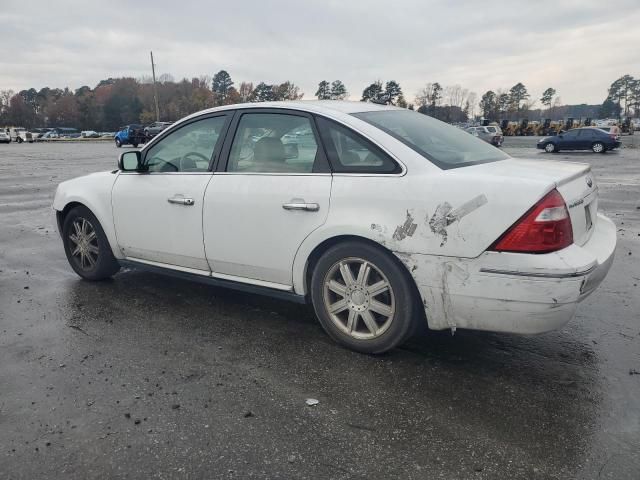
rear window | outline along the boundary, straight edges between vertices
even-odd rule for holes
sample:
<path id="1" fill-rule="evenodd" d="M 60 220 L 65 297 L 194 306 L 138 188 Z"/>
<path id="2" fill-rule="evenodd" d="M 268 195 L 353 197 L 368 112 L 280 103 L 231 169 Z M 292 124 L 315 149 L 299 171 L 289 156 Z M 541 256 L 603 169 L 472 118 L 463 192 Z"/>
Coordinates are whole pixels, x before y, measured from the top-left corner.
<path id="1" fill-rule="evenodd" d="M 411 148 L 442 169 L 448 169 L 508 159 L 510 157 L 493 146 L 457 128 L 423 114 L 411 111 L 395 110 L 367 112 L 352 114 L 356 117 L 382 130 Z"/>

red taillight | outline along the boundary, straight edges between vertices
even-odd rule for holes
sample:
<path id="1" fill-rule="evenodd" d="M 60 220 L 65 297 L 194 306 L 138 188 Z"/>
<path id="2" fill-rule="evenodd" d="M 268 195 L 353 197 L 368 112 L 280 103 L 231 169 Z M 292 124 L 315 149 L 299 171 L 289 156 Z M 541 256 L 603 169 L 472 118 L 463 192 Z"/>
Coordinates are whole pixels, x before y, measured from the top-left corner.
<path id="1" fill-rule="evenodd" d="M 554 189 L 542 199 L 501 236 L 490 248 L 490 250 L 504 252 L 535 253 L 547 253 L 563 249 L 573 243 L 572 225 L 566 205 L 560 193 Z"/>

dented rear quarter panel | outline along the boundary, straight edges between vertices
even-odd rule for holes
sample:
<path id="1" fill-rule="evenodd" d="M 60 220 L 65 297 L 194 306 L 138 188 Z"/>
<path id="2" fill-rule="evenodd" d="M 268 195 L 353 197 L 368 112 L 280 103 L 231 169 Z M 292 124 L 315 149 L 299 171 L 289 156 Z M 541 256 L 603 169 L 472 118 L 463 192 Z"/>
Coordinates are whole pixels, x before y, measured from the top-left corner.
<path id="1" fill-rule="evenodd" d="M 294 266 L 294 287 L 296 292 L 304 293 L 304 272 L 306 260 L 315 247 L 326 240 L 339 235 L 353 235 L 374 241 L 396 254 L 418 254 L 448 257 L 475 258 L 481 254 L 525 212 L 548 191 L 554 186 L 547 180 L 505 179 L 481 172 L 482 165 L 449 170 L 436 169 L 430 164 L 422 167 L 414 162 L 404 176 L 385 176 L 333 175 L 330 209 L 326 223 L 305 239 L 298 252 Z M 506 168 L 511 160 L 499 162 Z"/>

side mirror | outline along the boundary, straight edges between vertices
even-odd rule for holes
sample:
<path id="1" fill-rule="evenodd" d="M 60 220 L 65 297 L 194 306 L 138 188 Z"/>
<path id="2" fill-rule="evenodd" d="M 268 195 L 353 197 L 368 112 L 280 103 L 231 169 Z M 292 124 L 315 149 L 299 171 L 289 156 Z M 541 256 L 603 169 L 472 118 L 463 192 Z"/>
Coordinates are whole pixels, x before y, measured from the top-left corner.
<path id="1" fill-rule="evenodd" d="M 124 172 L 137 171 L 142 171 L 141 159 L 141 155 L 140 151 L 131 151 L 123 152 L 120 156 L 118 162 L 118 169 Z"/>

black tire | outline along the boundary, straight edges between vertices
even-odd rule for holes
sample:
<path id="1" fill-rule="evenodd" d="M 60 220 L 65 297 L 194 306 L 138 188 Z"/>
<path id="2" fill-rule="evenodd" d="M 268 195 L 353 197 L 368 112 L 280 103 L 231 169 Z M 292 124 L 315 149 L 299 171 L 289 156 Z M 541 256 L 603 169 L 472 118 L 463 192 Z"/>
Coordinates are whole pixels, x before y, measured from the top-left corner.
<path id="1" fill-rule="evenodd" d="M 137 148 L 139 144 L 137 143 L 132 143 L 132 146 L 135 148 Z"/>
<path id="2" fill-rule="evenodd" d="M 19 144 L 23 143 L 23 139 L 21 137 L 17 137 L 16 142 Z"/>
<path id="3" fill-rule="evenodd" d="M 120 139 L 116 138 L 115 140 L 115 144 L 117 148 L 118 148 L 122 147 L 122 143 L 121 143 Z"/>
<path id="4" fill-rule="evenodd" d="M 62 236 L 65 253 L 70 265 L 77 274 L 84 279 L 92 281 L 102 280 L 111 277 L 120 269 L 120 265 L 113 255 L 109 242 L 98 220 L 89 209 L 83 206 L 79 206 L 72 209 L 66 216 L 63 223 Z M 95 237 L 90 242 L 91 247 L 97 248 L 96 258 L 92 257 L 95 263 L 91 266 L 89 261 L 83 262 L 80 255 L 74 255 L 73 252 L 77 245 L 71 238 L 71 234 L 78 233 L 74 224 L 82 225 L 82 220 L 87 221 L 95 233 Z"/>
<path id="5" fill-rule="evenodd" d="M 556 146 L 553 142 L 547 142 L 543 147 L 545 152 L 550 153 L 554 153 L 558 151 L 557 147 Z"/>
<path id="6" fill-rule="evenodd" d="M 591 147 L 592 151 L 595 153 L 605 153 L 607 150 L 606 146 L 601 142 L 594 142 Z"/>
<path id="7" fill-rule="evenodd" d="M 366 242 L 348 241 L 329 248 L 316 263 L 312 273 L 311 284 L 311 297 L 315 312 L 322 326 L 329 336 L 338 343 L 357 352 L 372 354 L 383 353 L 403 343 L 413 334 L 418 321 L 421 304 L 418 293 L 412 278 L 400 262 L 388 252 Z M 353 334 L 347 333 L 344 324 L 341 329 L 329 313 L 325 296 L 329 290 L 325 288 L 332 272 L 343 261 L 351 261 L 355 259 L 366 261 L 372 267 L 368 277 L 373 282 L 384 280 L 391 286 L 386 292 L 367 294 L 367 306 L 374 297 L 381 302 L 387 302 L 393 305 L 393 314 L 387 317 L 383 315 L 372 314 L 382 333 L 371 338 L 354 338 L 354 335 L 363 335 L 353 327 Z M 366 335 L 372 333 L 363 317 L 357 312 L 354 324 L 359 325 Z M 348 318 L 358 306 L 350 306 L 341 312 Z M 347 295 L 342 295 L 343 299 L 347 302 Z M 381 272 L 385 278 L 379 275 Z M 351 296 L 349 302 L 353 301 Z"/>

